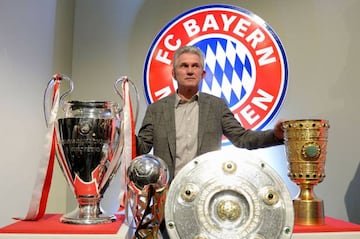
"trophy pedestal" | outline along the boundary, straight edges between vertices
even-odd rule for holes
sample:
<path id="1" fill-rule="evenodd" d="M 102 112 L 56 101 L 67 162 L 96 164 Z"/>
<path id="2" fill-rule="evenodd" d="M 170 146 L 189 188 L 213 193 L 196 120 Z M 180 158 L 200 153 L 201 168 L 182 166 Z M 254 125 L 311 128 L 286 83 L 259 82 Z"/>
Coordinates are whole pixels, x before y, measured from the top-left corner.
<path id="1" fill-rule="evenodd" d="M 319 199 L 307 200 L 299 199 L 299 198 L 293 200 L 294 210 L 295 220 L 295 224 L 298 225 L 321 225 L 325 224 L 324 207 L 323 200 Z"/>
<path id="2" fill-rule="evenodd" d="M 86 225 L 99 224 L 113 223 L 112 222 L 116 221 L 116 217 L 113 215 L 108 215 L 104 214 L 100 208 L 99 204 L 94 204 L 96 205 L 79 205 L 79 207 L 74 210 L 73 211 L 62 216 L 60 219 L 61 222 L 69 224 L 82 224 Z"/>
<path id="3" fill-rule="evenodd" d="M 136 224 L 135 226 L 133 222 L 131 225 L 126 225 L 128 226 L 128 230 L 125 236 L 124 235 L 124 239 L 129 239 L 140 238 L 163 239 L 163 237 L 160 231 L 161 230 L 153 231 L 150 234 L 148 229 L 146 232 L 147 233 L 144 233 L 137 231 Z M 135 235 L 138 233 L 140 235 Z M 144 237 L 145 235 L 147 237 Z M 141 237 L 142 235 L 143 237 Z"/>

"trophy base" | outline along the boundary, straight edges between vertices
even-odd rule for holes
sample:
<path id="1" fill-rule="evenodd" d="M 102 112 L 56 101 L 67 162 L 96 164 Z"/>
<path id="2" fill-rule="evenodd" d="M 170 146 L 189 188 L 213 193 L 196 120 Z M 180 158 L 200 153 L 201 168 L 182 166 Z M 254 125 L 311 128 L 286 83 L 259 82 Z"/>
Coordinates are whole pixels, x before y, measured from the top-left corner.
<path id="1" fill-rule="evenodd" d="M 148 231 L 146 231 L 146 234 L 140 232 L 139 234 L 144 237 L 140 237 L 142 238 L 157 239 L 163 239 L 163 237 L 160 231 L 159 231 L 156 233 L 152 233 Z M 129 228 L 127 233 L 126 234 L 125 238 L 128 239 L 133 239 L 138 237 L 135 234 L 135 233 L 137 229 L 135 228 Z"/>
<path id="2" fill-rule="evenodd" d="M 113 215 L 107 215 L 102 213 L 101 211 L 97 213 L 91 213 L 92 210 L 85 211 L 78 208 L 73 211 L 67 214 L 63 215 L 60 219 L 61 223 L 86 225 L 101 224 L 111 223 L 115 221 L 116 221 L 116 217 Z"/>
<path id="3" fill-rule="evenodd" d="M 293 200 L 295 219 L 294 223 L 297 225 L 321 225 L 325 223 L 324 211 L 324 207 L 323 200 L 319 199 L 311 200 L 307 200 L 295 199 Z"/>
<path id="4" fill-rule="evenodd" d="M 137 232 L 139 234 L 140 238 L 155 239 L 163 239 L 160 229 L 157 229 L 157 232 L 151 231 L 147 229 L 145 229 L 145 232 L 141 232 L 141 230 Z M 127 227 L 128 225 L 128 230 L 125 236 L 125 239 L 136 239 L 139 237 L 135 234 L 138 229 L 135 224 L 133 220 L 131 221 L 133 222 L 126 221 Z"/>

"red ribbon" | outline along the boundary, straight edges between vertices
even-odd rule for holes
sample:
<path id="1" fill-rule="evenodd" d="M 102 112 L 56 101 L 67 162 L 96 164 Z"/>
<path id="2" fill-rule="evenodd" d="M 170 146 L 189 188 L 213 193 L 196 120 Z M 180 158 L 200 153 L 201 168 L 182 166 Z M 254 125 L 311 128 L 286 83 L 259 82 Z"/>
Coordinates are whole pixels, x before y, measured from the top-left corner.
<path id="1" fill-rule="evenodd" d="M 124 114 L 124 148 L 123 153 L 121 156 L 121 167 L 120 171 L 121 175 L 120 182 L 120 193 L 119 197 L 120 203 L 119 211 L 123 210 L 125 206 L 127 181 L 126 176 L 127 169 L 131 162 L 136 156 L 136 144 L 135 129 L 135 125 L 131 100 L 129 89 L 129 80 L 125 79 L 123 82 L 122 88 L 124 99 L 124 106 L 123 110 Z"/>
<path id="2" fill-rule="evenodd" d="M 48 197 L 52 180 L 53 171 L 56 152 L 56 134 L 54 124 L 59 104 L 59 94 L 61 75 L 57 74 L 53 76 L 54 84 L 52 98 L 52 106 L 51 110 L 47 136 L 50 138 L 49 151 L 47 152 L 47 156 L 41 159 L 38 171 L 35 185 L 33 191 L 28 211 L 26 216 L 22 218 L 20 217 L 16 217 L 13 219 L 22 220 L 37 220 L 41 218 L 45 213 Z"/>

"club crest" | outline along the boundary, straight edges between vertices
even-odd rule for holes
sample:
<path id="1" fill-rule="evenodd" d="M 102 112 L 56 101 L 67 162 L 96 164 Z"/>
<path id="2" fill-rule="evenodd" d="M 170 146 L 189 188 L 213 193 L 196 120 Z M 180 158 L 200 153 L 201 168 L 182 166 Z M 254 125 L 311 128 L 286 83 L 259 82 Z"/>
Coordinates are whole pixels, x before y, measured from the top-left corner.
<path id="1" fill-rule="evenodd" d="M 149 104 L 176 91 L 177 85 L 171 74 L 172 66 L 172 58 L 175 50 L 184 45 L 195 45 L 204 52 L 206 76 L 200 85 L 199 90 L 223 98 L 226 102 L 235 116 L 246 129 L 262 129 L 276 116 L 284 100 L 288 83 L 288 66 L 285 51 L 279 38 L 269 25 L 258 16 L 245 9 L 236 6 L 215 4 L 202 6 L 192 9 L 174 18 L 158 33 L 149 50 L 146 59 L 144 69 L 144 84 L 145 94 Z"/>

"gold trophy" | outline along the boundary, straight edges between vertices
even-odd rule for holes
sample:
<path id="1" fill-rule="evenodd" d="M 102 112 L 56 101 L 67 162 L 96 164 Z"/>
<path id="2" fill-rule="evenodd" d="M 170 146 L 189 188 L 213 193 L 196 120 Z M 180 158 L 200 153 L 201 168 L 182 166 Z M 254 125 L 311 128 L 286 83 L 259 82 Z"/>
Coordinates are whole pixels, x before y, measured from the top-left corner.
<path id="1" fill-rule="evenodd" d="M 315 196 L 314 190 L 314 186 L 322 182 L 325 177 L 325 163 L 326 157 L 328 132 L 329 124 L 327 120 L 321 119 L 304 119 L 302 120 L 291 120 L 283 122 L 282 126 L 284 131 L 284 135 L 286 151 L 288 161 L 289 173 L 288 175 L 292 181 L 296 183 L 300 188 L 297 198 L 293 200 L 295 219 L 295 224 L 300 225 L 319 225 L 324 224 L 325 219 L 324 212 L 324 206 L 323 201 Z"/>

